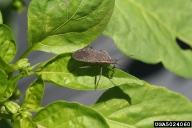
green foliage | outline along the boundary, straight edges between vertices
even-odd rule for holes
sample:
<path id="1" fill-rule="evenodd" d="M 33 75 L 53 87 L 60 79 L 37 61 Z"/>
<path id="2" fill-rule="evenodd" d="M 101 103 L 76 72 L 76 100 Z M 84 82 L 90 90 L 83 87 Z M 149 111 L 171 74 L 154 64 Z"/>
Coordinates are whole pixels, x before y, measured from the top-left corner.
<path id="1" fill-rule="evenodd" d="M 12 5 L 12 9 L 19 13 L 23 12 L 25 8 L 25 4 L 23 0 L 13 0 Z"/>
<path id="2" fill-rule="evenodd" d="M 172 120 L 176 121 L 183 120 L 192 120 L 192 105 L 190 101 L 181 95 L 177 93 L 170 91 L 163 87 L 158 87 L 150 85 L 145 82 L 143 85 L 133 84 L 125 84 L 110 89 L 105 92 L 92 107 L 103 115 L 107 120 L 111 128 L 117 128 L 115 127 L 126 128 L 153 128 L 153 121 L 162 120 Z"/>
<path id="3" fill-rule="evenodd" d="M 102 115 L 97 112 L 91 108 L 86 106 L 81 105 L 77 103 L 68 103 L 64 101 L 59 101 L 52 103 L 47 106 L 43 109 L 38 112 L 33 118 L 33 121 L 42 126 L 47 128 L 51 128 L 55 127 L 62 128 L 66 127 L 67 128 L 79 127 L 92 128 L 109 128 L 109 127 Z"/>
<path id="4" fill-rule="evenodd" d="M 16 53 L 16 45 L 10 29 L 9 30 L 8 26 L 1 24 L 0 25 L 0 44 L 1 50 L 0 48 L 0 53 L 1 59 L 2 57 L 4 61 L 8 63 L 8 62 L 12 61 L 12 60 L 14 57 Z"/>
<path id="5" fill-rule="evenodd" d="M 17 85 L 18 80 L 22 78 L 22 74 L 20 74 L 8 80 L 6 89 L 5 90 L 1 96 L 0 94 L 0 103 L 3 102 L 4 102 L 9 98 L 11 97 L 16 88 L 16 83 Z M 3 80 L 7 80 L 5 79 L 3 79 Z M 1 78 L 2 80 L 2 76 Z"/>
<path id="6" fill-rule="evenodd" d="M 14 64 L 14 67 L 17 69 L 22 69 L 30 66 L 30 63 L 29 63 L 27 58 L 22 58 L 24 59 L 21 59 Z"/>
<path id="7" fill-rule="evenodd" d="M 4 105 L 7 112 L 13 114 L 17 113 L 19 111 L 20 107 L 18 104 L 12 101 L 8 101 L 10 102 L 5 102 Z"/>
<path id="8" fill-rule="evenodd" d="M 0 55 L 0 68 L 3 69 L 8 72 L 14 72 L 15 70 L 13 66 L 6 63 Z"/>
<path id="9" fill-rule="evenodd" d="M 2 70 L 0 68 L 0 79 L 1 77 L 0 82 L 0 88 L 1 86 L 0 91 L 0 97 L 2 95 L 7 87 L 7 78 L 6 73 Z"/>
<path id="10" fill-rule="evenodd" d="M 87 66 L 92 64 L 80 62 L 75 60 L 71 57 L 71 53 L 65 53 L 63 54 L 57 55 L 57 56 L 42 64 L 36 72 L 37 75 L 47 82 L 66 87 L 81 90 L 95 90 L 95 85 L 99 77 L 100 67 L 101 66 L 94 66 L 90 68 L 82 69 L 78 68 L 83 64 Z M 99 85 L 97 89 L 103 89 L 113 87 L 117 85 L 128 83 L 141 83 L 137 78 L 120 70 L 116 69 L 114 69 L 115 72 L 111 80 L 110 78 L 112 74 L 112 73 L 105 65 L 103 68 L 103 75 L 100 81 Z"/>
<path id="11" fill-rule="evenodd" d="M 81 1 L 83 0 L 77 0 L 73 1 L 63 0 L 56 1 L 52 0 L 33 0 L 30 4 L 28 11 L 28 31 L 29 51 L 35 50 L 39 50 L 53 53 L 58 54 L 62 53 L 71 52 L 81 48 L 89 44 L 97 38 L 103 31 L 108 22 L 111 15 L 112 15 L 114 4 L 114 0 L 96 0 L 93 2 L 89 0 Z"/>
<path id="12" fill-rule="evenodd" d="M 4 23 L 3 22 L 1 11 L 0 12 L 0 24 Z"/>
<path id="13" fill-rule="evenodd" d="M 191 47 L 192 45 L 192 37 L 191 35 L 192 31 L 192 27 L 190 27 L 192 22 L 191 11 L 192 13 L 191 0 L 184 0 L 186 1 L 178 0 L 171 1 L 169 0 L 165 1 L 159 0 L 117 0 L 115 6 L 113 15 L 104 33 L 106 35 L 114 39 L 115 43 L 119 49 L 127 55 L 134 54 L 133 58 L 140 60 L 147 63 L 157 63 L 161 62 L 167 69 L 178 75 L 189 78 L 192 78 L 192 69 L 191 65 L 192 61 L 191 57 L 192 55 L 192 50 L 184 50 L 179 47 L 176 42 L 176 38 L 177 38 L 183 41 Z"/>
<path id="14" fill-rule="evenodd" d="M 12 33 L 8 26 L 4 25 L 5 24 L 0 24 L 0 48 L 1 46 L 0 51 L 0 68 L 3 69 L 8 72 L 13 72 L 14 70 L 14 68 L 10 65 L 8 65 L 9 61 L 10 63 L 14 57 L 16 53 L 16 45 L 14 39 L 12 35 Z"/>
<path id="15" fill-rule="evenodd" d="M 179 0 L 162 2 L 161 0 L 152 1 L 152 0 L 139 1 L 127 0 L 119 0 L 115 2 L 114 0 L 95 0 L 94 2 L 89 0 L 40 0 L 32 0 L 29 6 L 28 13 L 28 40 L 29 47 L 14 64 L 10 64 L 16 53 L 16 45 L 10 29 L 3 24 L 1 12 L 0 15 L 0 105 L 1 110 L 0 115 L 0 119 L 10 119 L 12 124 L 18 128 L 64 128 L 82 128 L 142 128 L 152 128 L 154 120 L 187 120 L 192 121 L 192 104 L 186 97 L 162 87 L 156 87 L 145 82 L 127 73 L 114 68 L 114 74 L 105 66 L 103 66 L 103 72 L 97 90 L 107 89 L 94 105 L 88 106 L 82 105 L 78 103 L 69 103 L 65 101 L 58 101 L 51 103 L 45 107 L 41 107 L 45 87 L 44 82 L 50 83 L 64 87 L 80 90 L 94 90 L 99 77 L 100 66 L 96 65 L 89 68 L 83 69 L 78 67 L 85 66 L 91 66 L 91 64 L 77 61 L 71 57 L 72 52 L 89 44 L 99 36 L 107 26 L 107 28 L 104 33 L 114 39 L 118 47 L 127 55 L 136 54 L 134 58 L 150 63 L 155 63 L 162 62 L 165 67 L 179 75 L 186 77 L 191 77 L 191 50 L 181 50 L 175 43 L 176 36 L 190 45 L 192 39 L 190 35 L 191 30 L 190 26 L 192 22 L 188 10 L 191 10 L 188 0 L 184 1 Z M 24 96 L 24 101 L 20 104 L 8 100 L 14 100 L 21 95 L 16 85 L 19 80 L 23 77 L 35 74 L 38 78 L 28 87 Z M 36 64 L 31 66 L 26 57 L 29 53 L 36 50 L 59 54 L 45 62 Z M 21 9 L 21 3 L 14 4 Z M 22 2 L 22 0 L 14 0 L 18 2 Z M 33 118 L 31 112 L 35 112 Z M 184 7 L 182 12 L 180 6 Z M 20 71 L 15 75 L 15 71 Z M 113 15 L 110 21 L 112 13 Z"/>
<path id="16" fill-rule="evenodd" d="M 16 127 L 17 128 L 38 128 L 37 124 L 34 123 L 31 118 L 27 117 L 26 118 L 22 118 L 22 120 L 17 120 L 14 122 L 13 123 Z"/>
<path id="17" fill-rule="evenodd" d="M 42 100 L 44 92 L 44 83 L 42 79 L 38 79 L 36 80 L 30 85 L 25 94 L 25 98 L 24 101 L 21 105 L 22 108 L 32 109 L 36 109 L 40 107 Z"/>

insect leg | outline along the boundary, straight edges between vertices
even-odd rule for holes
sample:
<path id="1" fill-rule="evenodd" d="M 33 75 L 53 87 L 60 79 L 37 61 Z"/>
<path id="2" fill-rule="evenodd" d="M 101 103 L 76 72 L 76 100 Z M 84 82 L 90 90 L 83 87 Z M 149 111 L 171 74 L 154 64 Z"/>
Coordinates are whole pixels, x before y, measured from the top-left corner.
<path id="1" fill-rule="evenodd" d="M 102 73 L 102 65 L 100 65 L 100 74 L 97 84 L 96 82 L 95 90 L 96 90 L 100 80 Z"/>
<path id="2" fill-rule="evenodd" d="M 113 77 L 115 65 L 114 64 L 113 68 L 109 67 L 109 65 L 107 65 L 107 68 L 111 70 L 112 72 L 111 77 L 110 75 L 110 79 Z"/>

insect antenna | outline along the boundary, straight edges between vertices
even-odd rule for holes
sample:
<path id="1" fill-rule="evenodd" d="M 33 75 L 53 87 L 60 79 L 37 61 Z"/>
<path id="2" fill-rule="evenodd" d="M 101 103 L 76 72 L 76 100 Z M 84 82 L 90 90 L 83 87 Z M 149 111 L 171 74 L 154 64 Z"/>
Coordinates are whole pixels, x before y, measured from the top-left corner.
<path id="1" fill-rule="evenodd" d="M 119 66 L 126 71 L 128 74 L 128 70 L 121 65 L 117 63 L 115 64 Z"/>
<path id="2" fill-rule="evenodd" d="M 123 59 L 128 56 L 124 56 L 126 57 L 123 57 L 119 59 L 115 60 L 115 64 L 119 66 L 123 69 L 128 73 L 128 70 L 124 67 L 116 62 Z M 134 56 L 134 53 L 133 55 L 130 55 L 127 57 Z M 115 65 L 114 66 L 115 68 Z"/>
<path id="3" fill-rule="evenodd" d="M 123 58 L 118 59 L 117 58 L 117 62 L 119 60 L 125 59 L 124 58 L 134 56 L 134 54 L 131 55 L 122 57 Z"/>

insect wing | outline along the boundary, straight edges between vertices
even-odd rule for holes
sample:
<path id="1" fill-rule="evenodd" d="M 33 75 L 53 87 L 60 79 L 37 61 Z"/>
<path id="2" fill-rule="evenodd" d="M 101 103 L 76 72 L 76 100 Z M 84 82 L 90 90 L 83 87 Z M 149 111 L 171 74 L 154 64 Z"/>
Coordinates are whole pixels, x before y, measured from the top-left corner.
<path id="1" fill-rule="evenodd" d="M 107 64 L 111 63 L 111 58 L 108 54 L 107 52 L 103 51 L 97 51 L 93 49 L 88 48 L 84 48 L 84 49 L 79 50 L 73 53 L 72 57 L 76 60 L 86 62 L 92 63 L 97 64 L 95 63 L 102 64 Z"/>
<path id="2" fill-rule="evenodd" d="M 89 62 L 91 58 L 92 58 L 94 53 L 95 53 L 95 50 L 88 48 L 83 48 L 85 49 L 77 50 L 77 51 L 73 53 L 72 57 L 76 60 L 85 62 Z"/>

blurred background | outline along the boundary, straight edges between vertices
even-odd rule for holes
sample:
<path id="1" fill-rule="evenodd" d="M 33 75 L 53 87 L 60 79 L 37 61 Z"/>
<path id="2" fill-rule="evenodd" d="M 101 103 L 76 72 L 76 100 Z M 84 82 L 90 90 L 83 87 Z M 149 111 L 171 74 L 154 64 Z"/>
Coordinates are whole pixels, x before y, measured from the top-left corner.
<path id="1" fill-rule="evenodd" d="M 192 86 L 192 80 L 183 78 L 175 75 L 164 68 L 161 63 L 155 65 L 151 65 L 134 60 L 131 60 L 118 50 L 113 41 L 113 40 L 102 35 L 91 44 L 94 49 L 107 51 L 112 58 L 121 58 L 126 57 L 117 62 L 123 67 L 128 70 L 131 75 L 135 76 L 140 79 L 144 80 L 151 84 L 159 86 L 164 86 L 187 97 L 192 101 L 192 92 L 191 94 Z M 26 50 L 28 46 L 27 37 L 27 10 L 30 0 L 25 0 L 26 8 L 22 13 L 17 13 L 11 9 L 10 2 L 13 0 L 0 0 L 0 9 L 2 12 L 4 24 L 7 24 L 11 29 L 15 38 L 17 45 L 17 52 L 15 60 Z M 99 91 L 79 91 L 53 85 L 46 83 L 46 87 L 44 96 L 42 106 L 44 106 L 54 101 L 59 100 L 65 100 L 71 102 L 79 102 L 86 105 L 90 105 L 94 103 L 105 90 Z M 45 61 L 54 55 L 52 54 L 38 51 L 32 53 L 27 56 L 31 65 L 38 63 L 36 62 L 41 62 Z M 30 84 L 34 81 L 36 77 L 35 76 L 32 76 L 21 79 L 18 83 L 17 86 L 21 91 L 23 95 Z M 180 41 L 176 40 L 179 45 L 184 49 L 191 49 Z M 9 127 L 9 125 L 2 121 L 0 121 L 0 128 Z M 20 101 L 20 103 L 23 99 L 23 96 Z M 121 67 L 116 66 L 120 69 Z"/>

